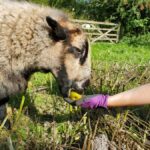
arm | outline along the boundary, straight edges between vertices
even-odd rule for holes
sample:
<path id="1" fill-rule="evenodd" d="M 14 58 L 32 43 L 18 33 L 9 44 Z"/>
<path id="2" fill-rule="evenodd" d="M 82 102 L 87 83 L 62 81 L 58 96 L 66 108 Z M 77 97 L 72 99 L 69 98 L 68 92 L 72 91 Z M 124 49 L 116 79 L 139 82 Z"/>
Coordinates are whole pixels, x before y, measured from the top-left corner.
<path id="1" fill-rule="evenodd" d="M 146 84 L 146 85 L 141 86 L 124 92 L 111 96 L 101 94 L 89 96 L 87 96 L 84 98 L 76 102 L 76 104 L 82 107 L 87 108 L 92 108 L 90 109 L 101 107 L 107 108 L 108 107 L 126 106 L 134 106 L 139 105 L 150 104 L 150 84 Z"/>
<path id="2" fill-rule="evenodd" d="M 130 106 L 139 105 L 150 104 L 150 84 L 147 84 L 127 91 L 111 96 L 108 97 L 107 102 L 107 106 L 109 107 L 124 106 Z"/>

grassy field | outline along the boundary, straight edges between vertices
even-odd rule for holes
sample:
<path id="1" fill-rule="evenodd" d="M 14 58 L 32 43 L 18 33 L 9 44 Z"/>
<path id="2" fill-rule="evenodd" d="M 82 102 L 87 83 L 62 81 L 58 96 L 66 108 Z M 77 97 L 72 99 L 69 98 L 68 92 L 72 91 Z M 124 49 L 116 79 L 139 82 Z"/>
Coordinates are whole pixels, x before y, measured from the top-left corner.
<path id="1" fill-rule="evenodd" d="M 7 144 L 5 138 L 6 136 L 10 135 L 15 149 L 20 150 L 41 150 L 45 149 L 60 150 L 77 150 L 81 149 L 86 150 L 91 150 L 93 145 L 93 139 L 98 136 L 100 136 L 102 140 L 106 137 L 107 144 L 112 150 L 115 146 L 118 149 L 149 149 L 150 145 L 148 144 L 150 136 L 150 106 L 116 108 L 105 110 L 101 109 L 97 110 L 86 110 L 79 108 L 70 106 L 64 102 L 59 92 L 56 81 L 54 79 L 51 74 L 36 73 L 32 77 L 29 83 L 27 93 L 24 98 L 23 95 L 13 97 L 9 104 L 12 109 L 12 114 L 10 110 L 9 117 L 13 128 L 8 132 L 1 124 L 0 128 L 1 132 L 0 137 L 1 149 L 5 149 Z M 96 43 L 91 46 L 92 52 L 92 75 L 91 84 L 84 94 L 105 93 L 113 94 L 119 92 L 138 86 L 138 85 L 150 82 L 150 47 L 146 46 L 135 46 L 124 43 L 113 44 L 103 43 Z"/>
<path id="2" fill-rule="evenodd" d="M 148 63 L 150 63 L 150 45 L 148 46 L 136 46 L 130 45 L 126 43 L 119 43 L 114 45 L 110 44 L 102 43 L 101 44 L 97 43 L 98 44 L 93 44 L 92 47 L 93 60 L 95 60 L 105 63 L 103 62 L 110 63 L 128 64 L 142 65 Z"/>

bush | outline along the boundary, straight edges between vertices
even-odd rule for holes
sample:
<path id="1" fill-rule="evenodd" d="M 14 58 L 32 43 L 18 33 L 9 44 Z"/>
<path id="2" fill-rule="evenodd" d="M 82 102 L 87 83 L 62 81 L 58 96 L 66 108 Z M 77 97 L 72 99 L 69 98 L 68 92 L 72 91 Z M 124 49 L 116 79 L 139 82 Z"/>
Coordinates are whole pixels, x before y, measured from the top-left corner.
<path id="1" fill-rule="evenodd" d="M 120 42 L 126 43 L 130 45 L 138 46 L 142 46 L 149 47 L 150 45 L 150 33 L 148 33 L 148 34 L 136 36 L 129 37 L 125 36 Z"/>
<path id="2" fill-rule="evenodd" d="M 121 0 L 123 1 L 118 0 L 114 0 L 110 1 L 106 0 L 99 1 L 101 0 L 94 0 L 89 3 L 87 11 L 90 20 L 91 19 L 102 21 L 106 21 L 106 20 L 114 22 L 121 22 L 122 26 L 122 34 L 128 35 L 132 35 L 132 34 L 136 35 L 148 33 L 150 29 L 150 18 L 147 16 L 150 16 L 150 1 L 148 0 L 142 1 L 138 0 L 132 1 L 134 0 Z"/>
<path id="3" fill-rule="evenodd" d="M 139 39 L 141 34 L 145 34 L 149 33 L 150 29 L 150 0 L 110 0 L 112 1 L 106 0 L 70 0 L 69 2 L 65 0 L 27 0 L 27 1 L 41 4 L 59 8 L 66 10 L 69 14 L 73 14 L 76 18 L 81 18 L 99 21 L 109 21 L 119 23 L 121 23 L 121 33 L 120 31 L 121 36 L 133 36 L 133 40 L 135 36 L 139 36 L 138 37 L 137 41 Z"/>

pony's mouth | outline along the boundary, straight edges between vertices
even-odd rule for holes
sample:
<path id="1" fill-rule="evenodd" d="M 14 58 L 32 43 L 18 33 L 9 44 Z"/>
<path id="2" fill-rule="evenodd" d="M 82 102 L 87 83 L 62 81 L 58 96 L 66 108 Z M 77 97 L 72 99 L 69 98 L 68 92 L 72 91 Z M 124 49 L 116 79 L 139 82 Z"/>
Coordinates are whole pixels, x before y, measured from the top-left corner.
<path id="1" fill-rule="evenodd" d="M 69 93 L 68 97 L 72 100 L 78 100 L 82 98 L 82 94 L 80 94 L 72 90 L 70 90 Z"/>

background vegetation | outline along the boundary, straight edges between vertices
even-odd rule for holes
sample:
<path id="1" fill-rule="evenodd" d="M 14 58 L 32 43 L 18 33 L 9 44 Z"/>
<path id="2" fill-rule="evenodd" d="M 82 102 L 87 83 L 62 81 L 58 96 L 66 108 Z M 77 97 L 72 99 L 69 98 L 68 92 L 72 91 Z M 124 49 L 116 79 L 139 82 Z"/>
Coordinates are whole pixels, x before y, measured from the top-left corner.
<path id="1" fill-rule="evenodd" d="M 118 23 L 121 23 L 121 34 L 130 36 L 135 35 L 137 36 L 141 34 L 145 34 L 149 32 L 150 30 L 150 0 L 99 0 L 72 0 L 68 1 L 64 0 L 29 0 L 37 3 L 44 4 L 54 7 L 63 9 L 70 12 L 77 18 L 87 19 L 99 21 L 110 21 Z"/>
<path id="2" fill-rule="evenodd" d="M 150 134 L 150 107 L 148 106 L 117 108 L 106 110 L 101 109 L 95 110 L 87 110 L 71 106 L 64 101 L 59 92 L 57 84 L 55 80 L 51 74 L 35 73 L 29 82 L 27 94 L 14 97 L 13 96 L 8 106 L 13 110 L 9 112 L 9 118 L 11 122 L 12 130 L 7 130 L 2 124 L 0 127 L 0 149 L 5 150 L 8 146 L 8 142 L 6 141 L 6 137 L 11 137 L 15 149 L 40 150 L 78 150 L 82 149 L 91 150 L 93 141 L 97 136 L 104 147 L 108 146 L 112 150 L 115 148 L 120 150 L 123 149 L 150 149 L 149 140 Z M 146 83 L 150 82 L 150 65 L 149 58 L 150 54 L 149 47 L 140 45 L 136 46 L 124 42 L 119 44 L 97 43 L 92 45 L 92 74 L 91 85 L 86 89 L 85 94 L 106 93 L 111 95 L 140 85 Z"/>

